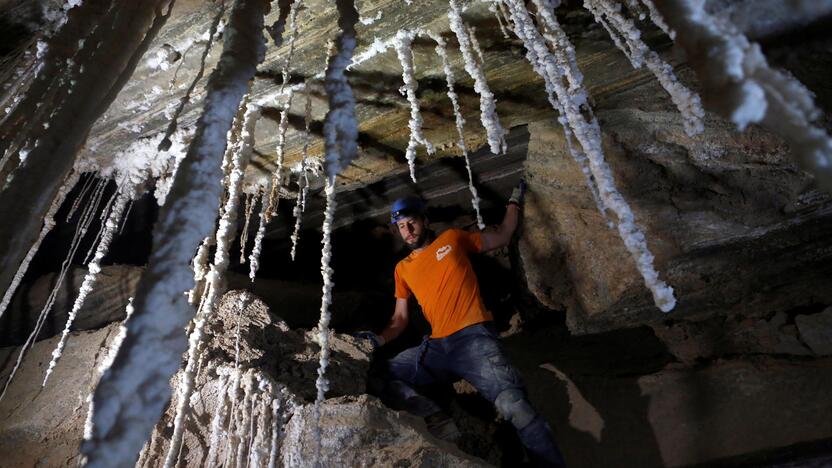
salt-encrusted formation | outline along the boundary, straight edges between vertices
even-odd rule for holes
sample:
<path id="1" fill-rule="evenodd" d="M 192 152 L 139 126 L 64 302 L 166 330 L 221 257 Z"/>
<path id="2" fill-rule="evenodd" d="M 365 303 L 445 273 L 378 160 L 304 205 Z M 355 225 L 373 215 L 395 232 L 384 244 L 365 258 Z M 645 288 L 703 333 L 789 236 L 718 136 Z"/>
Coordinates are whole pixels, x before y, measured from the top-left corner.
<path id="1" fill-rule="evenodd" d="M 67 255 L 62 263 L 55 283 L 51 290 L 47 299 L 38 313 L 36 323 L 23 346 L 21 347 L 14 365 L 0 393 L 0 401 L 4 397 L 27 353 L 32 347 L 53 307 L 60 287 L 71 266 L 72 261 L 80 245 L 91 225 L 98 210 L 106 183 L 99 181 L 99 188 L 90 199 L 81 215 L 73 236 Z"/>
<path id="2" fill-rule="evenodd" d="M 524 43 L 529 61 L 538 73 L 545 76 L 546 85 L 554 91 L 562 111 L 588 159 L 588 164 L 599 189 L 599 193 L 604 208 L 613 211 L 617 217 L 616 223 L 621 237 L 634 259 L 647 287 L 651 290 L 656 306 L 664 312 L 669 312 L 675 307 L 676 301 L 672 288 L 659 278 L 653 266 L 653 256 L 648 249 L 644 234 L 636 224 L 630 207 L 616 188 L 610 168 L 605 161 L 601 143 L 601 132 L 598 124 L 593 115 L 588 122 L 582 112 L 581 106 L 586 107 L 586 93 L 566 89 L 562 78 L 566 78 L 566 74 L 558 64 L 532 20 L 524 4 L 514 1 L 506 1 L 515 31 Z M 560 54 L 566 53 L 558 47 L 553 52 Z"/>
<path id="3" fill-rule="evenodd" d="M 358 124 L 355 114 L 355 96 L 345 74 L 347 67 L 353 63 L 353 55 L 356 45 L 356 37 L 355 26 L 358 21 L 358 13 L 352 0 L 335 0 L 338 13 L 338 25 L 340 32 L 335 42 L 335 53 L 329 59 L 325 74 L 324 83 L 329 103 L 329 107 L 324 123 L 325 169 L 327 177 L 333 179 L 357 156 L 358 146 Z"/>
<path id="4" fill-rule="evenodd" d="M 466 71 L 474 80 L 474 88 L 480 97 L 481 119 L 483 126 L 486 130 L 491 151 L 495 154 L 505 153 L 506 149 L 505 137 L 506 133 L 500 123 L 499 117 L 496 112 L 496 104 L 494 96 L 487 83 L 486 78 L 481 66 L 477 63 L 470 36 L 461 16 L 462 11 L 457 0 L 449 0 L 448 17 L 451 29 L 456 35 L 464 61 Z"/>
<path id="5" fill-rule="evenodd" d="M 255 196 L 250 193 L 244 193 L 245 202 L 244 213 L 244 222 L 240 237 L 240 255 L 239 260 L 242 265 L 246 262 L 246 252 L 249 234 L 249 229 L 255 206 Z"/>
<path id="6" fill-rule="evenodd" d="M 266 4 L 253 0 L 238 0 L 234 5 L 225 35 L 224 49 L 219 65 L 210 78 L 204 113 L 187 156 L 177 173 L 169 202 L 162 208 L 154 234 L 154 248 L 134 302 L 137 314 L 133 319 L 118 356 L 97 387 L 93 401 L 95 406 L 93 436 L 81 447 L 89 466 L 125 465 L 133 462 L 170 393 L 168 379 L 180 365 L 179 353 L 184 351 L 185 339 L 179 333 L 191 314 L 184 294 L 193 283 L 189 265 L 198 245 L 211 231 L 221 192 L 220 157 L 224 150 L 226 134 L 258 64 L 264 57 L 264 41 L 261 33 Z M 193 220 L 183 228 L 181 221 L 185 216 Z"/>
<path id="7" fill-rule="evenodd" d="M 101 271 L 101 262 L 109 251 L 109 247 L 113 240 L 122 218 L 125 214 L 125 210 L 133 195 L 125 186 L 118 194 L 101 231 L 101 237 L 97 244 L 94 257 L 88 264 L 89 272 L 85 277 L 75 301 L 70 312 L 59 342 L 52 354 L 52 358 L 44 375 L 42 386 L 45 386 L 53 370 L 59 361 L 71 328 L 78 313 L 84 304 L 87 296 L 92 290 L 96 283 L 98 275 Z"/>
<path id="8" fill-rule="evenodd" d="M 304 124 L 304 142 L 300 166 L 300 173 L 298 177 L 298 183 L 299 187 L 293 214 L 295 218 L 294 230 L 291 236 L 292 246 L 290 254 L 293 261 L 295 259 L 302 221 L 302 217 L 305 210 L 309 189 L 309 179 L 308 175 L 310 170 L 307 163 L 309 146 L 311 139 L 310 128 L 312 117 L 311 113 L 312 109 L 311 95 L 307 92 L 306 97 Z"/>
<path id="9" fill-rule="evenodd" d="M 320 317 L 317 329 L 317 341 L 321 348 L 319 360 L 318 377 L 315 383 L 317 394 L 315 401 L 313 417 L 316 421 L 320 421 L 320 406 L 330 388 L 330 382 L 326 375 L 330 357 L 330 345 L 329 341 L 330 335 L 329 325 L 331 320 L 331 312 L 333 280 L 334 271 L 331 267 L 332 253 L 332 245 L 331 240 L 333 219 L 336 207 L 335 192 L 335 180 L 328 181 L 325 189 L 326 195 L 326 205 L 323 229 L 321 260 L 321 270 L 323 282 Z M 317 430 L 314 439 L 317 448 L 315 452 L 315 460 L 319 459 L 321 443 L 321 433 Z"/>
<path id="10" fill-rule="evenodd" d="M 279 199 L 279 193 L 283 180 L 283 176 L 286 134 L 288 127 L 288 120 L 294 94 L 293 89 L 289 88 L 285 104 L 281 113 L 278 128 L 278 143 L 276 149 L 276 168 L 270 184 L 270 193 L 268 203 L 269 207 L 267 211 L 267 223 L 273 217 L 277 215 Z M 253 275 L 257 271 L 252 269 Z"/>
<path id="11" fill-rule="evenodd" d="M 230 263 L 230 248 L 237 231 L 237 217 L 244 173 L 251 156 L 254 127 L 260 115 L 260 107 L 253 104 L 244 104 L 245 111 L 241 117 L 240 133 L 235 144 L 229 144 L 232 153 L 230 157 L 231 161 L 227 183 L 225 201 L 215 236 L 216 248 L 212 265 L 206 276 L 205 291 L 200 303 L 189 338 L 189 345 L 187 362 L 180 385 L 177 411 L 171 443 L 171 447 L 165 460 L 165 467 L 171 467 L 176 465 L 184 427 L 184 421 L 189 410 L 190 396 L 193 390 L 193 383 L 197 370 L 203 338 L 203 328 L 206 320 L 213 314 L 221 295 L 222 279 Z"/>
<path id="12" fill-rule="evenodd" d="M 258 421 L 260 417 L 265 418 L 266 417 L 266 413 L 265 411 L 261 411 L 258 413 L 256 418 L 249 418 L 248 422 L 253 423 L 259 423 L 256 421 Z M 562 63 L 561 57 L 557 55 L 556 60 L 558 64 Z M 261 440 L 256 442 L 257 445 L 263 445 L 264 442 L 265 441 Z M 476 52 L 476 48 L 472 42 L 472 46 Z M 249 458 L 251 458 L 251 452 L 249 449 Z M 250 400 L 250 403 L 254 404 L 254 400 Z M 467 33 L 470 39 L 470 32 Z M 197 365 L 197 369 L 199 369 L 200 365 Z M 111 201 L 107 203 L 113 203 L 111 199 Z M 240 448 L 238 445 L 238 450 L 239 452 Z M 601 207 L 603 212 L 604 207 Z M 591 189 L 592 188 L 592 184 L 590 184 Z M 488 44 L 484 42 L 484 44 L 488 45 Z M 579 96 L 581 95 L 577 94 L 575 95 Z M 546 39 L 549 40 L 548 36 Z M 571 90 L 569 91 L 573 91 L 575 90 Z M 100 191 L 97 193 L 101 193 Z M 272 405 L 273 409 L 274 405 Z M 499 11 L 501 10 L 496 10 Z M 571 82 L 570 85 L 571 87 Z M 584 110 L 586 109 L 581 109 Z M 470 174 L 469 177 L 470 179 Z"/>
<path id="13" fill-rule="evenodd" d="M 263 302 L 244 291 L 231 291 L 221 299 L 216 311 L 206 322 L 203 370 L 195 377 L 192 402 L 195 420 L 207 419 L 208 424 L 190 424 L 185 432 L 178 458 L 179 463 L 189 465 L 205 459 L 226 465 L 276 466 L 270 461 L 279 461 L 289 449 L 282 436 L 284 426 L 298 408 L 311 404 L 316 397 L 314 383 L 316 374 L 318 347 L 314 333 L 290 330 Z M 364 392 L 364 380 L 369 364 L 369 348 L 359 340 L 345 335 L 333 334 L 331 360 L 332 396 L 358 395 Z M 171 448 L 170 432 L 163 429 L 174 419 L 178 395 L 143 449 L 138 466 L 154 466 L 162 461 Z M 173 381 L 178 382 L 182 378 L 180 372 Z"/>
<path id="14" fill-rule="evenodd" d="M 416 93 L 418 86 L 414 73 L 413 56 L 411 45 L 416 35 L 413 31 L 400 30 L 396 35 L 395 48 L 399 61 L 402 67 L 403 86 L 400 90 L 407 99 L 410 106 L 410 118 L 409 122 L 410 136 L 405 155 L 409 166 L 411 178 L 416 184 L 415 165 L 417 145 L 423 145 L 428 154 L 434 154 L 435 148 L 425 136 L 422 130 L 423 121 L 419 106 L 419 101 Z"/>
<path id="15" fill-rule="evenodd" d="M 813 95 L 805 86 L 790 75 L 770 67 L 759 45 L 750 41 L 733 25 L 707 13 L 702 2 L 687 0 L 661 0 L 655 6 L 676 33 L 676 41 L 685 51 L 703 87 L 705 97 L 715 110 L 730 120 L 742 131 L 751 124 L 758 123 L 778 134 L 789 143 L 799 164 L 814 175 L 821 186 L 828 190 L 832 189 L 832 139 L 824 128 L 814 123 L 822 114 L 815 104 Z M 828 5 L 813 2 L 809 9 L 816 8 L 818 12 L 825 12 Z"/>
<path id="16" fill-rule="evenodd" d="M 635 69 L 645 66 L 653 73 L 666 91 L 670 94 L 671 98 L 683 116 L 686 133 L 690 136 L 701 134 L 704 130 L 704 113 L 699 96 L 680 83 L 671 66 L 641 40 L 641 33 L 632 20 L 624 16 L 621 5 L 613 3 L 609 0 L 590 0 L 583 4 L 593 14 L 597 22 L 607 30 L 616 46 L 625 54 Z M 550 9 L 539 7 L 544 0 L 535 0 L 538 10 L 546 21 L 552 22 L 554 17 Z"/>
<path id="17" fill-rule="evenodd" d="M 271 192 L 271 183 L 268 181 L 262 189 L 260 196 L 260 212 L 258 218 L 259 224 L 255 235 L 254 244 L 249 259 L 249 277 L 252 282 L 255 281 L 256 273 L 259 268 L 259 260 L 262 249 L 262 245 L 269 217 L 269 200 Z"/>
<path id="18" fill-rule="evenodd" d="M 43 222 L 43 226 L 37 238 L 28 251 L 20 265 L 17 269 L 8 288 L 5 292 L 0 307 L 0 317 L 2 317 L 28 268 L 32 260 L 39 249 L 41 244 L 46 236 L 55 226 L 56 222 L 54 218 L 69 192 L 79 180 L 79 173 L 73 170 L 67 177 L 64 183 L 59 189 L 57 194 L 45 216 Z"/>
<path id="19" fill-rule="evenodd" d="M 447 93 L 452 105 L 455 118 L 455 122 L 457 133 L 459 137 L 457 144 L 463 154 L 465 160 L 468 179 L 468 186 L 472 196 L 472 204 L 475 210 L 478 228 L 482 231 L 485 227 L 480 210 L 480 202 L 478 194 L 473 182 L 473 176 L 469 156 L 469 152 L 465 141 L 464 128 L 465 120 L 461 111 L 458 96 L 454 88 L 455 78 L 448 59 L 446 42 L 442 37 L 437 34 L 431 33 L 430 36 L 437 44 L 435 50 L 442 60 L 443 68 L 448 89 Z"/>

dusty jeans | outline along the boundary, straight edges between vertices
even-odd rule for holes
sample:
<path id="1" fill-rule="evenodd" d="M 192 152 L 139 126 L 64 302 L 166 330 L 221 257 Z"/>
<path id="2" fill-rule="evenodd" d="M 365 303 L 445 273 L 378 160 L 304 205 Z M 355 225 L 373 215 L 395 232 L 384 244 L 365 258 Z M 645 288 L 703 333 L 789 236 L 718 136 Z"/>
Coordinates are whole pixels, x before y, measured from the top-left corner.
<path id="1" fill-rule="evenodd" d="M 477 389 L 480 394 L 494 404 L 502 416 L 513 423 L 522 442 L 533 460 L 542 466 L 566 466 L 547 424 L 532 408 L 525 396 L 524 384 L 503 350 L 492 323 L 488 322 L 467 327 L 445 338 L 425 339 L 420 346 L 405 350 L 390 360 L 386 365 L 387 383 L 382 396 L 389 405 L 405 410 L 418 416 L 428 416 L 441 410 L 435 402 L 418 393 L 413 387 L 453 382 L 461 378 L 466 380 Z"/>

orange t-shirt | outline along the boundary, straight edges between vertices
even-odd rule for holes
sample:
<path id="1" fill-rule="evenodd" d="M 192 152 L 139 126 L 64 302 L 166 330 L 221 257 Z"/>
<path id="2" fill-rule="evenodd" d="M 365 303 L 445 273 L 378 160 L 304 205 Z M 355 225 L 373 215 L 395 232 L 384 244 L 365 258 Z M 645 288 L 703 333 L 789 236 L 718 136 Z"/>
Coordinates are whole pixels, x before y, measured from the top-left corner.
<path id="1" fill-rule="evenodd" d="M 415 295 L 432 330 L 431 338 L 441 338 L 452 334 L 468 326 L 490 320 L 493 316 L 485 308 L 480 295 L 478 282 L 468 257 L 468 253 L 477 253 L 481 251 L 481 237 L 479 233 L 471 233 L 457 229 L 450 229 L 441 234 L 421 252 L 413 252 L 398 263 L 395 269 L 395 298 L 408 299 L 411 295 Z"/>

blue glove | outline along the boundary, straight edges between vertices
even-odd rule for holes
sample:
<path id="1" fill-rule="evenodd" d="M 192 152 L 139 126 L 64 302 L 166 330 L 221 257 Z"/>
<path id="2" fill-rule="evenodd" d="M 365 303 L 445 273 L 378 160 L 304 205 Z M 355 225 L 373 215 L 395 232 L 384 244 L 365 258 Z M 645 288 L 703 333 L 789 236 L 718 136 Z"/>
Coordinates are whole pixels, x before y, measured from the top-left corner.
<path id="1" fill-rule="evenodd" d="M 526 189 L 526 183 L 524 179 L 521 179 L 517 187 L 513 189 L 511 196 L 508 202 L 510 204 L 515 204 L 519 206 L 517 207 L 522 207 L 524 201 Z"/>
<path id="2" fill-rule="evenodd" d="M 370 341 L 373 346 L 373 349 L 377 349 L 386 343 L 383 337 L 374 333 L 370 331 L 362 331 L 353 334 L 353 336 L 360 339 L 364 339 Z"/>

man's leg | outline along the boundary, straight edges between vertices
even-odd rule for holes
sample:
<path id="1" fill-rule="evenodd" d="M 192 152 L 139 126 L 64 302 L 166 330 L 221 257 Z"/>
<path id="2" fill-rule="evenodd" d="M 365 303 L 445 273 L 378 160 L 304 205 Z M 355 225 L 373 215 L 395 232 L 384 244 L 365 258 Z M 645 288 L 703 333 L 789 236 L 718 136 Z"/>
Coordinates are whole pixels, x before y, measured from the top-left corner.
<path id="1" fill-rule="evenodd" d="M 413 386 L 427 386 L 437 382 L 437 371 L 429 369 L 427 359 L 431 351 L 429 345 L 423 344 L 422 346 L 410 348 L 398 354 L 386 363 L 382 377 L 384 381 L 383 388 L 379 396 L 386 405 L 398 410 L 404 410 L 419 417 L 427 417 L 438 413 L 442 410 L 435 402 L 416 391 Z"/>
<path id="2" fill-rule="evenodd" d="M 463 330 L 455 337 L 448 354 L 452 356 L 455 371 L 478 390 L 480 394 L 492 402 L 502 417 L 512 423 L 517 430 L 520 439 L 534 462 L 542 466 L 566 467 L 565 463 L 547 423 L 532 407 L 525 395 L 525 389 L 519 374 L 509 361 L 499 342 L 498 337 L 484 326 L 478 325 Z"/>

